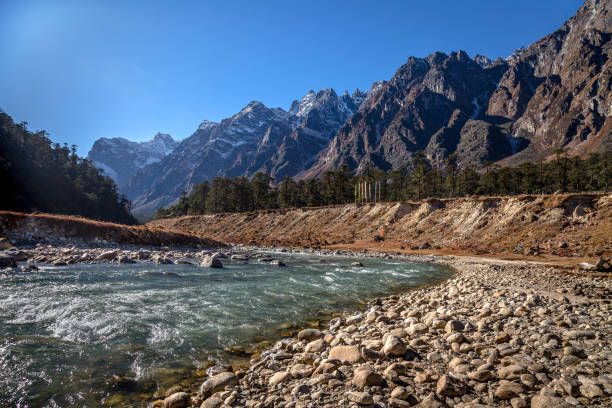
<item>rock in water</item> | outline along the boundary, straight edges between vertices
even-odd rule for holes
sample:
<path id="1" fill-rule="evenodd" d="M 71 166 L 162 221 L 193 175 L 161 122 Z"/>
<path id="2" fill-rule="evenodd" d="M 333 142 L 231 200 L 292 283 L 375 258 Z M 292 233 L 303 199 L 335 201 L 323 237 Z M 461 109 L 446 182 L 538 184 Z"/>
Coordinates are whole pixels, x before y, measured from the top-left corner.
<path id="1" fill-rule="evenodd" d="M 14 256 L 9 255 L 5 253 L 0 253 L 0 268 L 12 268 L 17 266 Z"/>
<path id="2" fill-rule="evenodd" d="M 219 268 L 223 268 L 223 265 L 219 258 L 213 255 L 206 255 L 201 261 L 199 265 L 204 267 Z"/>
<path id="3" fill-rule="evenodd" d="M 0 249 L 8 249 L 13 247 L 9 240 L 8 239 L 3 237 L 4 238 L 0 238 Z"/>

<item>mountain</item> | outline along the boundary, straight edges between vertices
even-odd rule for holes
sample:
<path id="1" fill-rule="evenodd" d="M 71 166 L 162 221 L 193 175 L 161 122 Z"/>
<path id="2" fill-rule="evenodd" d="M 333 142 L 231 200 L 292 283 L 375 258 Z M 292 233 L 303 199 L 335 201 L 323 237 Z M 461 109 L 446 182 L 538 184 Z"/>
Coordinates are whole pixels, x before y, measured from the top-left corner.
<path id="1" fill-rule="evenodd" d="M 152 140 L 144 142 L 135 142 L 122 138 L 101 138 L 95 141 L 87 157 L 97 167 L 102 169 L 104 173 L 113 179 L 120 187 L 124 185 L 131 176 L 139 169 L 149 164 L 157 162 L 173 150 L 179 144 L 170 135 L 162 133 L 157 133 Z"/>
<path id="2" fill-rule="evenodd" d="M 567 148 L 570 154 L 582 156 L 598 150 L 612 148 L 611 138 L 612 124 L 612 62 L 610 58 L 612 51 L 612 0 L 587 0 L 574 16 L 558 30 L 530 46 L 511 62 L 488 104 L 487 115 L 506 124 L 511 135 L 529 140 L 529 146 L 518 154 L 505 159 L 502 164 L 514 164 L 524 161 L 545 158 L 553 153 L 555 148 Z"/>
<path id="3" fill-rule="evenodd" d="M 302 179 L 315 177 L 346 164 L 354 172 L 362 172 L 367 162 L 385 170 L 410 166 L 415 153 L 422 150 L 432 167 L 443 168 L 453 156 L 459 168 L 480 168 L 490 161 L 506 166 L 528 161 L 546 160 L 560 148 L 565 148 L 569 154 L 584 157 L 590 153 L 612 148 L 612 113 L 611 18 L 612 0 L 587 0 L 574 16 L 558 30 L 528 47 L 520 47 L 505 59 L 476 55 L 472 59 L 464 50 L 450 53 L 435 52 L 424 58 L 411 57 L 388 81 L 375 82 L 369 91 L 338 95 L 331 89 L 312 91 L 293 103 L 288 111 L 278 108 L 269 108 L 259 102 L 251 102 L 236 114 L 219 122 L 204 121 L 193 134 L 160 160 L 146 165 L 132 165 L 128 158 L 118 159 L 113 168 L 108 162 L 116 156 L 111 148 L 106 161 L 96 160 L 117 173 L 121 170 L 120 184 L 123 192 L 133 201 L 136 213 L 151 213 L 157 208 L 171 203 L 197 183 L 217 177 L 251 176 L 257 172 L 266 172 L 278 182 L 287 176 Z M 127 162 L 131 167 L 123 171 L 120 166 Z M 124 175 L 134 173 L 126 182 Z"/>
<path id="4" fill-rule="evenodd" d="M 27 212 L 35 211 L 84 216 L 89 218 L 131 224 L 137 222 L 130 213 L 128 201 L 117 193 L 117 188 L 111 179 L 100 174 L 99 170 L 91 165 L 89 161 L 79 158 L 74 151 L 51 142 L 42 131 L 36 132 L 29 132 L 24 124 L 15 124 L 9 115 L 0 110 L 0 192 L 0 209 Z"/>
<path id="5" fill-rule="evenodd" d="M 258 172 L 265 172 L 278 181 L 286 177 L 294 176 L 312 164 L 314 158 L 329 142 L 346 120 L 352 116 L 366 98 L 367 94 L 357 90 L 350 96 L 347 92 L 339 97 L 333 89 L 325 89 L 317 92 L 311 91 L 298 101 L 294 101 L 288 111 L 278 108 L 268 108 L 262 102 L 253 101 L 236 114 L 219 122 L 204 121 L 192 135 L 184 140 L 168 155 L 158 162 L 147 165 L 137 171 L 125 185 L 123 191 L 133 200 L 135 213 L 149 214 L 159 207 L 172 203 L 185 191 L 189 191 L 194 185 L 218 176 L 228 177 L 251 176 Z"/>
<path id="6" fill-rule="evenodd" d="M 447 54 L 436 52 L 425 58 L 410 57 L 388 82 L 376 83 L 356 114 L 351 117 L 340 129 L 327 148 L 319 154 L 313 166 L 301 174 L 301 178 L 316 177 L 326 170 L 337 168 L 345 163 L 359 172 L 368 161 L 383 169 L 399 168 L 409 164 L 414 152 L 424 149 L 432 162 L 442 164 L 447 155 L 457 150 L 458 144 L 469 145 L 477 139 L 486 139 L 489 135 L 480 131 L 481 126 L 473 126 L 473 131 L 461 131 L 467 123 L 479 121 L 482 110 L 507 67 L 505 61 L 483 66 L 470 58 L 464 51 Z M 506 141 L 506 149 L 511 145 Z"/>
<path id="7" fill-rule="evenodd" d="M 611 53 L 612 0 L 587 0 L 577 13 L 558 30 L 526 48 L 521 47 L 505 60 L 492 61 L 482 55 L 472 59 L 463 51 L 446 54 L 436 52 L 425 58 L 411 57 L 389 81 L 375 86 L 356 114 L 343 125 L 326 149 L 319 153 L 313 166 L 300 174 L 299 178 L 317 177 L 326 170 L 334 169 L 345 163 L 358 172 L 368 161 L 385 170 L 409 165 L 415 151 L 424 150 L 432 166 L 441 167 L 451 153 L 456 153 L 459 167 L 479 167 L 487 161 L 497 161 L 505 165 L 547 158 L 558 148 L 567 148 L 570 155 L 584 156 L 591 152 L 611 148 L 612 110 Z"/>

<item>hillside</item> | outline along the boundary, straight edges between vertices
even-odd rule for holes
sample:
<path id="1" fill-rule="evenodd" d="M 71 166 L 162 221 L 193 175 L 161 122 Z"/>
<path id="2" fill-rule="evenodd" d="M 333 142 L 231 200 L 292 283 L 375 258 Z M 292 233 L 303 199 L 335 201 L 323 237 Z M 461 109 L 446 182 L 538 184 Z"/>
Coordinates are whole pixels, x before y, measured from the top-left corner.
<path id="1" fill-rule="evenodd" d="M 440 199 L 431 199 L 420 202 L 388 203 L 357 205 L 353 204 L 314 208 L 276 210 L 245 213 L 192 216 L 152 221 L 149 226 L 190 233 L 226 242 L 260 245 L 278 245 L 316 247 L 351 246 L 372 247 L 374 235 L 384 234 L 387 249 L 429 248 L 433 250 L 475 253 L 534 255 L 541 254 L 584 257 L 610 256 L 612 247 L 612 196 L 603 194 L 566 194 L 561 195 Z"/>
<path id="2" fill-rule="evenodd" d="M 218 247 L 224 244 L 208 239 L 179 232 L 170 232 L 143 226 L 128 226 L 105 222 L 100 222 L 73 216 L 62 216 L 47 214 L 28 214 L 5 211 L 0 211 L 0 236 L 10 236 L 16 240 L 32 241 L 36 243 L 59 240 L 72 239 L 92 244 L 102 244 L 111 243 L 123 245 L 154 246 L 154 247 L 165 246 Z"/>
<path id="3" fill-rule="evenodd" d="M 367 161 L 385 170 L 407 165 L 416 151 L 425 150 L 432 166 L 442 166 L 449 155 L 456 152 L 459 167 L 481 167 L 485 161 L 499 161 L 505 165 L 548 158 L 558 148 L 567 148 L 570 154 L 584 157 L 589 153 L 610 149 L 612 141 L 611 79 L 612 75 L 612 0 L 586 0 L 575 15 L 554 32 L 505 60 L 489 61 L 477 55 L 473 61 L 463 50 L 446 55 L 437 51 L 425 58 L 410 57 L 391 79 L 377 87 L 321 153 L 312 167 L 301 174 L 300 178 L 316 177 L 345 163 L 352 169 L 362 170 Z"/>
<path id="4" fill-rule="evenodd" d="M 69 148 L 52 142 L 43 131 L 34 133 L 27 130 L 26 124 L 15 124 L 10 116 L 0 110 L 0 192 L 0 210 L 37 211 L 84 216 L 90 218 L 132 224 L 136 222 L 130 212 L 129 203 L 124 196 L 119 195 L 116 186 L 111 179 L 105 176 L 87 160 L 83 160 L 76 155 L 76 147 Z"/>

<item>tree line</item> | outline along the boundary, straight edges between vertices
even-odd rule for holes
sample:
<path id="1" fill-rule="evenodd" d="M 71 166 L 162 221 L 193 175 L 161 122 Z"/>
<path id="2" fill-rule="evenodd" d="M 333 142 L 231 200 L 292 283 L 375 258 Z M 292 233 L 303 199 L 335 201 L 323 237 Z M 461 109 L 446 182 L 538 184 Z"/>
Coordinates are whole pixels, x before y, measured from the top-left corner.
<path id="1" fill-rule="evenodd" d="M 0 190 L 0 209 L 31 212 L 38 211 L 71 215 L 78 215 L 93 219 L 131 224 L 138 222 L 131 214 L 131 203 L 122 195 L 118 193 L 116 185 L 88 160 L 79 157 L 76 152 L 76 146 L 61 145 L 50 140 L 45 131 L 32 132 L 28 130 L 26 122 L 15 124 L 9 115 L 0 110 Z"/>
<path id="2" fill-rule="evenodd" d="M 226 212 L 241 212 L 270 209 L 300 207 L 311 207 L 351 203 L 361 198 L 355 188 L 360 183 L 378 184 L 377 201 L 389 202 L 419 200 L 430 197 L 445 198 L 485 195 L 549 194 L 560 192 L 608 191 L 612 181 L 612 151 L 591 154 L 588 158 L 570 157 L 564 149 L 557 149 L 552 160 L 533 163 L 526 162 L 516 167 L 504 167 L 488 162 L 479 171 L 470 167 L 458 171 L 454 154 L 449 157 L 444 168 L 431 168 L 423 151 L 416 152 L 409 166 L 386 172 L 375 168 L 373 164 L 367 162 L 361 175 L 352 175 L 346 164 L 336 171 L 326 171 L 320 178 L 297 181 L 287 177 L 276 185 L 271 177 L 263 173 L 257 173 L 252 178 L 240 177 L 231 179 L 218 177 L 195 186 L 188 195 L 185 191 L 175 205 L 157 210 L 155 217 L 160 218 Z"/>

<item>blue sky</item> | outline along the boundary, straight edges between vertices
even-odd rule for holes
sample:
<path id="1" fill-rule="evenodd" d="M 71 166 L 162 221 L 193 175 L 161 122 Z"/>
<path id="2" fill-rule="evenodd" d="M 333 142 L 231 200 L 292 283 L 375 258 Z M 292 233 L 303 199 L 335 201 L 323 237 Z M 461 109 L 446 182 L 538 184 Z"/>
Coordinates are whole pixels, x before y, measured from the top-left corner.
<path id="1" fill-rule="evenodd" d="M 577 0 L 387 1 L 230 1 L 114 1 L 56 1 L 0 0 L 0 106 L 18 122 L 28 121 L 32 130 L 47 129 L 54 141 L 78 144 L 80 155 L 84 155 L 98 137 L 123 137 L 133 140 L 148 140 L 158 131 L 167 132 L 179 140 L 189 136 L 203 119 L 217 120 L 234 114 L 251 100 L 259 100 L 271 107 L 286 108 L 309 90 L 331 87 L 339 91 L 369 88 L 373 81 L 388 79 L 411 55 L 423 57 L 437 50 L 448 52 L 462 48 L 472 56 L 478 53 L 493 57 L 509 55 L 515 48 L 532 43 L 555 30 L 578 9 L 582 2 Z"/>

